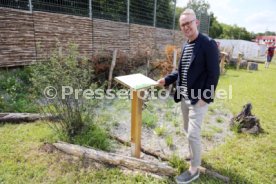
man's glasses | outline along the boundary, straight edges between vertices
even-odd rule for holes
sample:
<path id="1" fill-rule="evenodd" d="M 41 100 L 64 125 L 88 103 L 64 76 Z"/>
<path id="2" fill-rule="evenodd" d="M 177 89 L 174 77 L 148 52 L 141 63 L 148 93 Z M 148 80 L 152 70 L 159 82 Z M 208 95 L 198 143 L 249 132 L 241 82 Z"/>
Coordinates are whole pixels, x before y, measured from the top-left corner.
<path id="1" fill-rule="evenodd" d="M 194 20 L 192 20 L 188 22 L 181 24 L 181 27 L 184 27 L 189 26 L 187 27 L 191 26 L 192 22 L 196 20 L 195 18 Z"/>

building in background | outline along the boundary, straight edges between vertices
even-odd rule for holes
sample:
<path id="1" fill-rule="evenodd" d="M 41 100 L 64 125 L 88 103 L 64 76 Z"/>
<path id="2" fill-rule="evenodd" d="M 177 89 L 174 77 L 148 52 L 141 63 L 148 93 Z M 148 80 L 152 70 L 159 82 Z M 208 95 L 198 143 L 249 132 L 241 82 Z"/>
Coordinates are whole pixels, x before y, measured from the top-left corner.
<path id="1" fill-rule="evenodd" d="M 261 45 L 265 45 L 264 44 L 267 46 L 271 45 L 273 42 L 275 45 L 276 41 L 276 36 L 258 36 L 255 38 L 255 42 Z"/>

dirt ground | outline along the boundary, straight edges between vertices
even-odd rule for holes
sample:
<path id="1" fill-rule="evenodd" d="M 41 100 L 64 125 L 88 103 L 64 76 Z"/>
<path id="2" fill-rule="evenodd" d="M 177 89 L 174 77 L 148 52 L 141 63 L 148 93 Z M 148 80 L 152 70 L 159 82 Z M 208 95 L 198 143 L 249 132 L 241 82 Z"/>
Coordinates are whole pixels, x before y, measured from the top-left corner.
<path id="1" fill-rule="evenodd" d="M 175 155 L 184 158 L 188 153 L 188 142 L 183 130 L 183 124 L 180 103 L 176 104 L 170 96 L 168 99 L 164 100 L 157 99 L 146 102 L 146 108 L 144 105 L 143 116 L 141 141 L 142 145 L 145 149 L 149 148 L 152 150 L 158 151 L 167 156 Z M 233 115 L 220 104 L 217 102 L 210 105 L 206 116 L 202 125 L 202 148 L 203 154 L 223 143 L 226 137 L 232 136 L 232 133 L 229 129 L 229 122 L 232 116 Z M 111 102 L 105 102 L 102 106 L 101 112 L 99 116 L 105 120 L 112 135 L 114 135 L 126 141 L 130 141 L 131 119 L 131 102 L 129 99 L 123 100 L 116 99 Z M 116 142 L 115 142 L 112 151 L 123 155 L 131 156 L 131 148 Z M 154 127 L 148 127 L 146 121 L 151 118 L 150 116 L 158 117 L 155 120 Z M 155 158 L 142 153 L 140 158 L 148 160 L 155 160 Z"/>

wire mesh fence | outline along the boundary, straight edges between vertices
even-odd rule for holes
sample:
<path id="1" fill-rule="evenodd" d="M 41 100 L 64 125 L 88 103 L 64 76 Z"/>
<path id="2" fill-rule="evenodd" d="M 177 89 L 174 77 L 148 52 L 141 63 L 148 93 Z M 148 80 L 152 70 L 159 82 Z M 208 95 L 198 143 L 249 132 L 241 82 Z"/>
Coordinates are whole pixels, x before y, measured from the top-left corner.
<path id="1" fill-rule="evenodd" d="M 82 16 L 89 16 L 89 1 L 87 0 L 32 0 L 31 4 L 32 2 L 33 11 L 43 11 L 56 13 L 60 13 L 73 15 Z"/>
<path id="2" fill-rule="evenodd" d="M 25 10 L 36 11 L 40 11 L 58 13 L 68 14 L 72 15 L 103 19 L 131 23 L 139 24 L 163 28 L 172 29 L 175 21 L 174 14 L 175 0 L 110 0 L 0 0 L 0 7 L 5 7 Z"/>
<path id="3" fill-rule="evenodd" d="M 110 20 L 123 22 L 127 22 L 127 11 L 128 1 L 126 0 L 92 0 L 91 4 L 92 8 L 92 17 L 95 18 L 105 19 Z"/>
<path id="4" fill-rule="evenodd" d="M 17 9 L 28 10 L 30 9 L 29 2 L 29 0 L 0 0 L 0 7 L 4 7 Z"/>

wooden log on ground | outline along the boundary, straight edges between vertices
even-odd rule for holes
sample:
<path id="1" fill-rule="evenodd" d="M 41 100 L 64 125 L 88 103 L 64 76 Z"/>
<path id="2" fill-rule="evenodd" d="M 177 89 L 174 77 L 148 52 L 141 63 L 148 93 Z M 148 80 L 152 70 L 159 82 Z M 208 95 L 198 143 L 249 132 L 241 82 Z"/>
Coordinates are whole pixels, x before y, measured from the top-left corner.
<path id="1" fill-rule="evenodd" d="M 36 113 L 0 113 L 0 122 L 11 122 L 15 123 L 24 122 L 33 122 L 39 120 L 48 120 L 53 121 L 58 119 L 58 117 L 55 117 L 49 114 L 47 115 L 43 115 Z"/>
<path id="2" fill-rule="evenodd" d="M 123 166 L 130 169 L 136 169 L 156 174 L 163 176 L 174 176 L 177 172 L 176 170 L 166 164 L 162 163 L 143 160 L 132 157 L 124 156 L 113 153 L 110 153 L 102 151 L 92 149 L 77 145 L 75 145 L 63 142 L 60 142 L 52 144 L 58 149 L 68 154 L 80 157 L 84 157 L 87 158 L 104 163 L 112 165 L 121 166 Z"/>
<path id="3" fill-rule="evenodd" d="M 206 174 L 213 177 L 220 179 L 225 182 L 227 183 L 231 182 L 230 181 L 229 177 L 224 176 L 216 172 L 201 166 L 200 165 L 199 169 L 201 173 Z M 159 159 L 159 158 L 163 161 L 169 161 L 169 156 L 163 155 L 165 154 L 160 153 L 157 151 L 147 148 L 141 147 L 141 151 L 146 154 L 153 156 Z M 127 146 L 130 146 L 130 142 L 124 140 L 116 136 L 112 135 L 110 137 Z"/>

